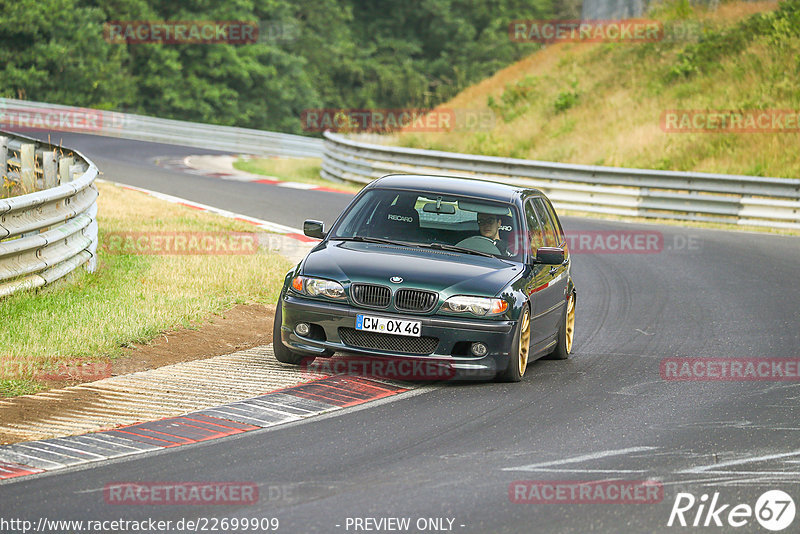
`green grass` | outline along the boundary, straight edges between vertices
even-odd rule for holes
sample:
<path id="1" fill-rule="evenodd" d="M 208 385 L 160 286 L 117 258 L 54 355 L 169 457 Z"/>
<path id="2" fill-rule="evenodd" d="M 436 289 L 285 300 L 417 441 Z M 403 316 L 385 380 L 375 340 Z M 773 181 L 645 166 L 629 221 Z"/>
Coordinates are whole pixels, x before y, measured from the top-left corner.
<path id="1" fill-rule="evenodd" d="M 241 158 L 233 164 L 236 169 L 250 173 L 263 175 L 284 181 L 289 181 L 312 184 L 316 186 L 333 188 L 350 192 L 357 193 L 364 186 L 346 183 L 331 182 L 320 177 L 321 162 L 320 158 Z"/>
<path id="2" fill-rule="evenodd" d="M 97 271 L 91 275 L 80 269 L 67 280 L 39 290 L 23 292 L 0 300 L 0 317 L 4 318 L 0 331 L 0 397 L 34 392 L 39 386 L 36 380 L 37 372 L 54 369 L 59 363 L 102 360 L 119 355 L 123 346 L 145 343 L 164 331 L 177 327 L 198 327 L 212 314 L 221 313 L 239 303 L 274 304 L 290 262 L 278 255 L 263 253 L 240 255 L 154 255 L 121 254 L 108 249 L 108 237 L 111 232 L 252 232 L 252 227 L 244 223 L 193 210 L 107 184 L 100 184 L 98 224 L 101 229 Z"/>
<path id="3" fill-rule="evenodd" d="M 41 390 L 42 386 L 37 381 L 26 379 L 0 379 L 0 398 L 5 397 L 10 397 L 35 393 Z"/>

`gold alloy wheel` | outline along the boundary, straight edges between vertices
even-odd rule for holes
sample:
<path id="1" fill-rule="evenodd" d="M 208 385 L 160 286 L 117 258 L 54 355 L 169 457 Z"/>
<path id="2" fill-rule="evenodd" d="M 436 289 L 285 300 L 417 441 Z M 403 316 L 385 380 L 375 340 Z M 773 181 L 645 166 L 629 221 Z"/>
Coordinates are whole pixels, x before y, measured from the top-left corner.
<path id="1" fill-rule="evenodd" d="M 568 302 L 568 307 L 566 317 L 566 330 L 565 334 L 566 346 L 566 350 L 567 354 L 571 353 L 573 340 L 575 321 L 575 298 L 572 294 Z"/>
<path id="2" fill-rule="evenodd" d="M 518 364 L 520 377 L 524 375 L 528 362 L 530 339 L 530 315 L 527 308 L 523 314 L 519 345 Z"/>

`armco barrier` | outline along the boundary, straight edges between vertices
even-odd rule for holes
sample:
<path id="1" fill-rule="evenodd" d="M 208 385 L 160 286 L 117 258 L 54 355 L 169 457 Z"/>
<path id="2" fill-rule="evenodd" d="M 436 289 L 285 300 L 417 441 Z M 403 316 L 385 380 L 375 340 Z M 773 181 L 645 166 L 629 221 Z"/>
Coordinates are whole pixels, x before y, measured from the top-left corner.
<path id="1" fill-rule="evenodd" d="M 0 160 L 4 185 L 12 185 L 26 194 L 0 199 L 0 297 L 25 289 L 39 287 L 59 279 L 82 265 L 93 272 L 98 238 L 96 199 L 98 194 L 94 182 L 99 172 L 94 164 L 77 152 L 27 137 L 0 132 Z"/>
<path id="2" fill-rule="evenodd" d="M 139 115 L 11 99 L 0 98 L 0 126 L 16 131 L 33 130 L 68 131 L 136 140 L 227 151 L 244 154 L 310 157 L 322 157 L 323 140 L 303 136 L 250 129 L 165 119 Z"/>
<path id="3" fill-rule="evenodd" d="M 545 192 L 558 208 L 608 214 L 786 228 L 800 228 L 800 180 L 794 179 L 621 168 L 566 164 L 395 147 L 363 142 L 356 136 L 350 138 L 326 131 L 321 176 L 333 180 L 366 183 L 389 173 L 420 173 L 479 177 L 490 180 L 537 188 Z"/>
<path id="4" fill-rule="evenodd" d="M 357 135 L 352 137 L 326 132 L 323 140 L 287 134 L 179 121 L 112 112 L 0 98 L 0 125 L 71 131 L 251 154 L 314 157 L 323 157 L 321 175 L 331 180 L 366 183 L 385 174 L 401 172 L 471 176 L 542 189 L 559 208 L 595 213 L 800 229 L 800 180 L 795 179 L 666 171 L 566 164 L 394 147 L 378 144 L 380 138 L 373 135 Z"/>

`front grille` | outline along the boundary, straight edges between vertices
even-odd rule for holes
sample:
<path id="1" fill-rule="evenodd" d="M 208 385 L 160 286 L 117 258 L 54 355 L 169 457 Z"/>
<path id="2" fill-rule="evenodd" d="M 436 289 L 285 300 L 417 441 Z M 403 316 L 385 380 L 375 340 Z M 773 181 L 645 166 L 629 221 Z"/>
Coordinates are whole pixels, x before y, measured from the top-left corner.
<path id="1" fill-rule="evenodd" d="M 432 310 L 438 300 L 438 294 L 434 292 L 412 289 L 399 289 L 395 296 L 395 308 L 402 311 L 418 312 L 423 313 Z"/>
<path id="2" fill-rule="evenodd" d="M 428 355 L 434 352 L 439 342 L 438 338 L 424 336 L 420 337 L 403 336 L 356 330 L 352 328 L 340 327 L 338 331 L 341 339 L 346 344 L 354 347 L 392 352 L 424 355 Z"/>
<path id="3" fill-rule="evenodd" d="M 353 284 L 351 287 L 351 296 L 354 302 L 358 305 L 369 307 L 374 307 L 383 308 L 388 307 L 391 299 L 391 291 L 389 287 L 369 284 Z"/>

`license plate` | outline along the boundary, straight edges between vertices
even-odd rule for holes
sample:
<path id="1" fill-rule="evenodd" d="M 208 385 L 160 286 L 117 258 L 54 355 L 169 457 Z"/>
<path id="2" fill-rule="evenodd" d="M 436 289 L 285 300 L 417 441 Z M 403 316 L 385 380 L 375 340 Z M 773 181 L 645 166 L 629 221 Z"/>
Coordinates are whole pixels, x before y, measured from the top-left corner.
<path id="1" fill-rule="evenodd" d="M 408 320 L 396 319 L 368 316 L 359 314 L 356 318 L 356 330 L 369 331 L 390 334 L 417 337 L 421 337 L 421 322 Z"/>

